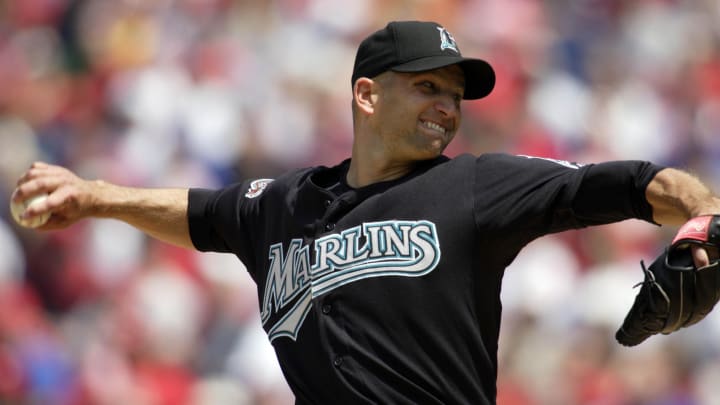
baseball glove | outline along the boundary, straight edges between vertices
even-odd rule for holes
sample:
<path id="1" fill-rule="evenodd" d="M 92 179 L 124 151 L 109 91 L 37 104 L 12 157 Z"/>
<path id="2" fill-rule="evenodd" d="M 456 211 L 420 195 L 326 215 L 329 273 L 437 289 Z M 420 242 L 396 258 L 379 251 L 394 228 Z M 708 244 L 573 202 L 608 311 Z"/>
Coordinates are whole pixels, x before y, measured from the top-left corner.
<path id="1" fill-rule="evenodd" d="M 720 298 L 720 262 L 717 258 L 717 251 L 720 244 L 720 214 L 695 217 L 682 226 L 670 245 L 647 269 L 641 260 L 641 266 L 644 273 L 644 281 L 636 285 L 641 287 L 629 312 L 615 336 L 617 341 L 624 346 L 636 346 L 654 334 L 669 334 L 679 329 L 695 324 L 704 318 L 713 308 Z M 705 247 L 711 257 L 710 265 L 700 268 L 694 266 L 691 247 L 693 244 Z"/>

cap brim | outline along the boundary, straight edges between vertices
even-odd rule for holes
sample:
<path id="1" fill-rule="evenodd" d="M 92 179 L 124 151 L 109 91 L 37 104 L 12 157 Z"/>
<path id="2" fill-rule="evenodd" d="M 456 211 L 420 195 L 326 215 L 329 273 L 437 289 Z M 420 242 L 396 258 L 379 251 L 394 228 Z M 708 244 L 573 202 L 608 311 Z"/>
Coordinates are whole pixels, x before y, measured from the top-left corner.
<path id="1" fill-rule="evenodd" d="M 479 99 L 485 97 L 493 90 L 495 83 L 495 74 L 493 69 L 486 61 L 479 59 L 466 58 L 454 56 L 429 56 L 431 57 L 420 58 L 391 68 L 391 70 L 399 72 L 418 72 L 436 69 L 455 64 L 459 65 L 463 69 L 465 76 L 465 86 L 464 99 Z"/>

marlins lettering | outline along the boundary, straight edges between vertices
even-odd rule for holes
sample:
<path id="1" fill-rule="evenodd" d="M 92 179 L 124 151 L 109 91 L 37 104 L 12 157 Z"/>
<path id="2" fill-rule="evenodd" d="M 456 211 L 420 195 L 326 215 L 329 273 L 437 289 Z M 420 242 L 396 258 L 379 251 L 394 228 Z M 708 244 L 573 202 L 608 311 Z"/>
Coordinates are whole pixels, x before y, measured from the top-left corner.
<path id="1" fill-rule="evenodd" d="M 346 230 L 338 234 L 332 234 L 316 240 L 313 246 L 314 261 L 311 265 L 309 245 L 303 246 L 302 239 L 292 239 L 285 253 L 280 242 L 269 247 L 269 268 L 262 303 L 262 321 L 264 326 L 275 314 L 274 325 L 267 331 L 271 341 L 280 336 L 286 336 L 294 340 L 310 308 L 313 299 L 346 284 L 371 277 L 390 276 L 418 277 L 430 273 L 440 261 L 440 250 L 435 225 L 428 221 L 385 221 L 364 224 Z"/>

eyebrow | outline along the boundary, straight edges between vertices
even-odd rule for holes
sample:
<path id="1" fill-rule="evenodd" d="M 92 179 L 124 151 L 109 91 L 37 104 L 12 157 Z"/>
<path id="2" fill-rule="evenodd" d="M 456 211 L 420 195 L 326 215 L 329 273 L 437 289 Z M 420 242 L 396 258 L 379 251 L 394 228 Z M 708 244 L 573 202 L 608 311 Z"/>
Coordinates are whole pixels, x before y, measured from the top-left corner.
<path id="1" fill-rule="evenodd" d="M 430 73 L 433 71 L 427 71 L 425 72 L 420 72 L 414 73 L 414 78 L 419 80 L 425 78 L 432 78 L 445 83 L 449 83 L 448 86 L 454 90 L 458 91 L 463 92 L 465 88 L 465 83 L 464 79 L 459 75 L 454 75 L 449 76 Z"/>

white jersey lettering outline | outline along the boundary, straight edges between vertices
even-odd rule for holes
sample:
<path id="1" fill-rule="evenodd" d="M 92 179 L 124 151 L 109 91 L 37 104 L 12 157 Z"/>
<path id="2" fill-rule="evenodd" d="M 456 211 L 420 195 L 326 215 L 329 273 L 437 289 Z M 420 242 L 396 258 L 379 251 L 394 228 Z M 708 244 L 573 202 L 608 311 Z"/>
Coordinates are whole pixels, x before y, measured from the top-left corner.
<path id="1" fill-rule="evenodd" d="M 286 254 L 280 242 L 269 247 L 269 267 L 262 299 L 261 319 L 264 326 L 274 314 L 285 313 L 267 330 L 270 341 L 282 336 L 295 340 L 304 320 L 312 305 L 312 300 L 346 284 L 373 277 L 391 276 L 420 277 L 433 271 L 439 262 L 441 253 L 435 224 L 429 221 L 402 221 L 397 220 L 366 223 L 350 228 L 339 233 L 330 234 L 316 240 L 312 246 L 316 261 L 310 266 L 310 245 L 302 245 L 302 238 L 291 239 Z"/>

